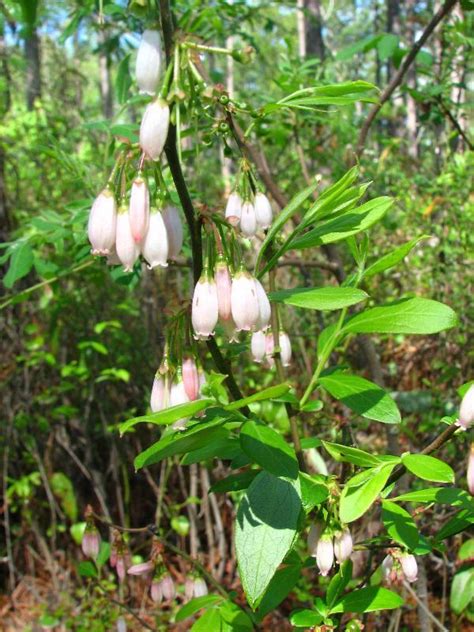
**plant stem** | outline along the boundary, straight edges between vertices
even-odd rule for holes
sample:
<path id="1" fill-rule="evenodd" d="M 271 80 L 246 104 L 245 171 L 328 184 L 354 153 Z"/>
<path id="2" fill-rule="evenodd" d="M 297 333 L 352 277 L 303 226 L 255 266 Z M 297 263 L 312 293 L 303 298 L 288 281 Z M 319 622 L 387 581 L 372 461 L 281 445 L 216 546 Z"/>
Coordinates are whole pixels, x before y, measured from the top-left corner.
<path id="1" fill-rule="evenodd" d="M 185 47 L 204 52 L 215 53 L 220 54 L 231 55 L 233 51 L 226 48 L 220 47 L 210 46 L 199 44 L 192 42 L 184 42 L 183 45 Z"/>

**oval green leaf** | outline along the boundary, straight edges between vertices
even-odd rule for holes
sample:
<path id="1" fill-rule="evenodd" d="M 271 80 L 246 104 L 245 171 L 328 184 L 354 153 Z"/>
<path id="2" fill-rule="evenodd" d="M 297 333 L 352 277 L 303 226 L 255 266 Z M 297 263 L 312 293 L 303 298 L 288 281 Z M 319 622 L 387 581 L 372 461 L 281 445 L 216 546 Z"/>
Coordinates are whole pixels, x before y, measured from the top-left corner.
<path id="1" fill-rule="evenodd" d="M 282 302 L 289 305 L 322 311 L 327 310 L 336 310 L 356 304 L 368 298 L 368 295 L 363 291 L 356 288 L 334 287 L 329 287 L 325 288 L 297 288 L 269 293 L 270 300 L 277 302 Z"/>
<path id="2" fill-rule="evenodd" d="M 455 478 L 454 472 L 448 464 L 434 457 L 421 454 L 406 454 L 401 456 L 403 465 L 412 473 L 422 479 L 435 482 L 446 483 L 453 483 Z"/>

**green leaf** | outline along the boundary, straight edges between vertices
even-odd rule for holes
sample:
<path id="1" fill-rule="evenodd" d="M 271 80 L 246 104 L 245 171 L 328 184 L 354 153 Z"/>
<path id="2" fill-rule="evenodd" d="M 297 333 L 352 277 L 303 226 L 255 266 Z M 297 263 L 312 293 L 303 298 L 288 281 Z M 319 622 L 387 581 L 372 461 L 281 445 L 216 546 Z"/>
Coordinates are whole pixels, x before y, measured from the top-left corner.
<path id="1" fill-rule="evenodd" d="M 76 522 L 77 518 L 78 510 L 73 482 L 62 472 L 55 472 L 51 477 L 49 481 L 53 492 L 59 499 L 62 509 L 71 522 Z"/>
<path id="2" fill-rule="evenodd" d="M 469 567 L 467 568 L 462 568 L 454 575 L 451 586 L 450 601 L 450 607 L 457 615 L 464 611 L 474 598 L 474 567 Z"/>
<path id="3" fill-rule="evenodd" d="M 78 572 L 81 577 L 85 577 L 94 578 L 98 576 L 98 572 L 96 566 L 91 561 L 87 560 L 79 563 L 77 569 L 78 567 Z"/>
<path id="4" fill-rule="evenodd" d="M 127 54 L 120 62 L 117 69 L 117 74 L 115 84 L 117 99 L 118 103 L 121 104 L 125 103 L 127 99 L 130 87 L 132 83 L 132 79 L 130 74 L 129 63 L 131 54 Z"/>
<path id="5" fill-rule="evenodd" d="M 222 618 L 220 612 L 217 608 L 213 608 L 206 611 L 202 617 L 195 622 L 191 628 L 191 632 L 210 632 L 210 630 L 215 630 L 221 632 L 228 632 L 228 627 L 224 628 Z"/>
<path id="6" fill-rule="evenodd" d="M 435 482 L 448 483 L 454 482 L 455 478 L 452 468 L 446 463 L 434 457 L 421 454 L 404 454 L 401 458 L 404 466 L 411 472 L 422 479 Z"/>
<path id="7" fill-rule="evenodd" d="M 290 622 L 293 626 L 297 627 L 308 628 L 313 628 L 317 626 L 323 622 L 323 616 L 316 611 L 308 609 L 301 609 L 295 611 L 290 614 Z"/>
<path id="8" fill-rule="evenodd" d="M 350 481 L 347 482 L 341 495 L 340 506 L 340 518 L 342 522 L 347 523 L 352 522 L 362 516 L 370 507 L 375 501 L 385 486 L 395 464 L 389 464 L 372 469 L 373 476 L 360 485 L 355 487 L 350 485 Z"/>
<path id="9" fill-rule="evenodd" d="M 9 268 L 3 280 L 4 286 L 7 288 L 11 288 L 15 282 L 24 277 L 29 273 L 33 265 L 34 259 L 33 252 L 28 242 L 22 242 L 15 245 L 15 246 L 12 252 Z"/>
<path id="10" fill-rule="evenodd" d="M 182 454 L 199 448 L 211 441 L 227 435 L 227 431 L 218 427 L 230 420 L 228 414 L 216 408 L 212 410 L 212 414 L 208 414 L 203 422 L 197 424 L 183 431 L 173 432 L 164 436 L 157 442 L 136 456 L 134 463 L 136 469 L 151 465 L 176 454 Z"/>
<path id="11" fill-rule="evenodd" d="M 255 270 L 258 271 L 263 257 L 270 244 L 271 244 L 275 237 L 281 230 L 289 219 L 294 215 L 301 206 L 312 194 L 318 186 L 319 182 L 315 181 L 296 195 L 285 207 L 274 220 L 260 248 L 255 265 Z M 261 278 L 266 270 L 264 269 L 256 275 Z"/>
<path id="12" fill-rule="evenodd" d="M 422 240 L 428 238 L 427 234 L 411 240 L 379 259 L 367 268 L 364 272 L 364 277 L 369 277 L 384 271 L 394 266 L 404 259 L 415 246 Z"/>
<path id="13" fill-rule="evenodd" d="M 261 472 L 252 483 L 241 500 L 237 513 L 235 543 L 241 581 L 249 603 L 254 610 L 258 606 L 273 576 L 289 550 L 296 536 L 299 517 L 301 510 L 300 490 L 298 481 L 292 482 L 278 478 L 267 472 Z"/>
<path id="14" fill-rule="evenodd" d="M 298 249 L 303 249 L 327 244 L 339 241 L 369 228 L 383 217 L 393 203 L 393 199 L 388 197 L 380 197 L 369 201 L 358 207 L 351 209 L 345 213 L 335 218 L 331 217 L 321 222 L 314 228 L 291 243 L 291 248 Z"/>
<path id="15" fill-rule="evenodd" d="M 257 611 L 257 615 L 261 619 L 268 613 L 275 609 L 286 597 L 291 591 L 301 577 L 301 565 L 293 565 L 293 564 L 279 569 L 275 574 L 269 584 L 261 601 Z"/>
<path id="16" fill-rule="evenodd" d="M 182 458 L 181 463 L 183 465 L 189 465 L 215 458 L 219 458 L 225 460 L 231 460 L 242 454 L 242 452 L 238 438 L 227 436 L 223 437 L 188 453 Z"/>
<path id="17" fill-rule="evenodd" d="M 352 574 L 353 566 L 351 560 L 346 560 L 340 567 L 338 573 L 332 577 L 326 592 L 326 601 L 328 606 L 331 607 L 336 601 L 349 583 L 352 578 Z"/>
<path id="18" fill-rule="evenodd" d="M 301 489 L 302 504 L 305 512 L 308 513 L 316 506 L 324 502 L 329 497 L 329 491 L 327 485 L 321 480 L 325 480 L 319 475 L 313 475 L 315 476 L 300 472 L 299 477 Z"/>
<path id="19" fill-rule="evenodd" d="M 365 311 L 352 317 L 344 325 L 342 330 L 346 333 L 378 333 L 401 334 L 432 334 L 456 326 L 458 321 L 455 312 L 448 306 L 434 300 L 422 298 L 411 298 L 394 302 L 390 304 L 365 310 Z"/>
<path id="20" fill-rule="evenodd" d="M 219 606 L 219 610 L 223 624 L 219 630 L 223 632 L 253 632 L 254 627 L 250 618 L 238 605 L 230 601 L 225 601 Z M 206 632 L 210 632 L 209 628 Z"/>
<path id="21" fill-rule="evenodd" d="M 215 493 L 232 492 L 238 491 L 243 489 L 247 489 L 259 472 L 258 470 L 250 470 L 248 471 L 228 476 L 225 478 L 216 482 L 210 487 L 209 492 Z"/>
<path id="22" fill-rule="evenodd" d="M 331 614 L 336 613 L 349 612 L 362 613 L 375 611 L 379 610 L 399 608 L 403 605 L 404 601 L 399 595 L 383 587 L 367 587 L 352 592 L 344 596 L 330 611 Z"/>
<path id="23" fill-rule="evenodd" d="M 149 423 L 157 425 L 169 425 L 179 420 L 193 415 L 216 403 L 211 399 L 199 399 L 194 401 L 170 407 L 164 410 L 146 415 L 130 419 L 120 424 L 119 429 L 120 435 L 122 435 L 136 425 L 140 423 Z"/>
<path id="24" fill-rule="evenodd" d="M 175 617 L 176 622 L 180 622 L 193 615 L 201 609 L 213 604 L 223 601 L 223 597 L 219 595 L 214 595 L 206 595 L 199 597 L 193 599 L 180 608 Z"/>
<path id="25" fill-rule="evenodd" d="M 382 504 L 382 520 L 386 528 L 388 533 L 393 540 L 407 547 L 408 549 L 413 550 L 417 547 L 419 539 L 419 535 L 417 527 L 411 515 L 404 509 L 395 503 L 385 500 Z"/>
<path id="26" fill-rule="evenodd" d="M 325 441 L 322 441 L 323 446 L 334 459 L 339 462 L 348 462 L 361 467 L 376 467 L 381 465 L 381 460 L 375 455 L 353 447 L 337 444 Z"/>
<path id="27" fill-rule="evenodd" d="M 388 34 L 383 34 L 377 43 L 377 48 L 379 55 L 380 61 L 384 61 L 391 58 L 397 48 L 398 48 L 399 38 L 398 36 L 390 33 L 386 33 Z"/>
<path id="28" fill-rule="evenodd" d="M 385 423 L 399 423 L 401 419 L 400 413 L 396 404 L 387 392 L 376 384 L 358 376 L 340 372 L 335 372 L 328 375 L 319 377 L 320 384 L 334 397 L 339 400 L 355 412 L 367 418 Z"/>
<path id="29" fill-rule="evenodd" d="M 291 386 L 287 383 L 283 383 L 278 385 L 267 388 L 252 395 L 233 402 L 225 406 L 225 410 L 232 411 L 249 405 L 253 403 L 270 399 L 275 399 L 282 396 L 288 392 Z"/>
<path id="30" fill-rule="evenodd" d="M 454 507 L 465 507 L 474 511 L 474 502 L 470 495 L 464 490 L 452 487 L 444 488 L 429 488 L 405 493 L 391 499 L 394 501 L 401 501 L 417 503 L 430 503 L 435 502 L 450 505 Z"/>
<path id="31" fill-rule="evenodd" d="M 437 542 L 441 542 L 444 538 L 450 537 L 462 531 L 470 529 L 474 522 L 474 512 L 472 508 L 466 508 L 460 510 L 456 515 L 449 519 L 437 533 L 435 538 Z"/>
<path id="32" fill-rule="evenodd" d="M 340 61 L 344 61 L 353 57 L 355 54 L 368 52 L 370 50 L 374 49 L 377 45 L 382 36 L 380 35 L 370 35 L 346 47 L 339 51 L 336 55 L 336 60 Z"/>
<path id="33" fill-rule="evenodd" d="M 240 442 L 242 449 L 252 461 L 256 463 L 269 472 L 277 476 L 281 476 L 296 479 L 299 471 L 298 462 L 294 451 L 279 433 L 265 425 L 249 420 L 242 427 L 240 433 Z"/>
<path id="34" fill-rule="evenodd" d="M 270 300 L 300 307 L 318 310 L 337 310 L 360 302 L 369 297 L 364 291 L 355 288 L 335 287 L 328 287 L 324 288 L 297 288 L 269 293 Z"/>

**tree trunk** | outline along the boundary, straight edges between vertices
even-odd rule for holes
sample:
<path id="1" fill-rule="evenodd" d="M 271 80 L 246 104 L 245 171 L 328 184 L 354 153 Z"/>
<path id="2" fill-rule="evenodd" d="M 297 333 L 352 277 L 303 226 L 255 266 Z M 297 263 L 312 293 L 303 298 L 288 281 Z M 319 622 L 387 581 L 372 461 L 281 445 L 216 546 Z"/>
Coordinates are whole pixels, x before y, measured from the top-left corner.
<path id="1" fill-rule="evenodd" d="M 33 109 L 35 100 L 41 96 L 41 70 L 40 47 L 40 42 L 35 25 L 27 25 L 24 43 L 24 52 L 27 65 L 26 88 L 26 98 L 28 111 Z"/>
<path id="2" fill-rule="evenodd" d="M 305 52 L 308 57 L 316 57 L 322 62 L 325 58 L 325 46 L 322 31 L 322 26 L 321 7 L 320 0 L 304 0 L 305 18 L 305 27 L 306 39 Z"/>
<path id="3" fill-rule="evenodd" d="M 418 156 L 417 117 L 417 105 L 415 100 L 408 92 L 406 95 L 406 134 L 408 150 L 408 155 L 416 160 Z M 415 0 L 407 0 L 406 33 L 407 48 L 411 49 L 415 42 L 415 32 L 416 28 L 414 10 L 415 12 Z M 407 84 L 409 88 L 416 89 L 417 84 L 416 71 L 416 65 L 413 63 L 407 73 Z"/>
<path id="4" fill-rule="evenodd" d="M 5 146 L 0 142 L 0 242 L 4 242 L 8 241 L 9 233 L 11 229 L 8 205 L 5 176 L 5 165 L 6 159 Z M 0 94 L 1 119 L 3 118 L 10 108 L 11 103 L 10 76 L 6 51 L 4 33 L 4 25 L 0 19 L 0 61 L 2 74 L 4 81 L 0 84 L 2 88 L 2 94 Z"/>
<path id="5" fill-rule="evenodd" d="M 298 47 L 299 57 L 303 60 L 306 56 L 306 36 L 305 31 L 306 29 L 304 9 L 305 7 L 305 0 L 297 0 L 297 15 L 296 13 L 297 21 Z"/>

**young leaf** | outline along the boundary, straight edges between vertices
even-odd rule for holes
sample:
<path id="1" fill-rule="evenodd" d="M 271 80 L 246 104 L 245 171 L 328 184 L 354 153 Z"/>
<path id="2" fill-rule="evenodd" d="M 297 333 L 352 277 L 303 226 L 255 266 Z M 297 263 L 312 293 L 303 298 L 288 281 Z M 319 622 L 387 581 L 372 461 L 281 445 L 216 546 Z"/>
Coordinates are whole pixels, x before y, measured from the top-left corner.
<path id="1" fill-rule="evenodd" d="M 360 377 L 340 372 L 334 372 L 329 375 L 321 376 L 319 380 L 321 385 L 334 397 L 339 400 L 355 412 L 366 418 L 386 423 L 399 423 L 401 419 L 400 413 L 395 402 L 386 391 L 374 383 Z"/>
<path id="2" fill-rule="evenodd" d="M 421 454 L 406 454 L 402 455 L 402 462 L 408 470 L 420 478 L 430 481 L 445 483 L 453 483 L 455 477 L 452 468 L 446 463 L 434 457 Z"/>
<path id="3" fill-rule="evenodd" d="M 420 298 L 411 298 L 394 302 L 390 304 L 365 310 L 349 319 L 342 328 L 345 333 L 376 333 L 409 334 L 432 334 L 456 326 L 458 321 L 455 312 L 446 305 L 430 299 Z"/>
<path id="4" fill-rule="evenodd" d="M 3 280 L 4 286 L 7 288 L 11 288 L 15 282 L 27 275 L 30 271 L 33 265 L 34 259 L 33 252 L 29 243 L 27 242 L 21 242 L 12 251 L 9 268 Z"/>
<path id="5" fill-rule="evenodd" d="M 405 258 L 414 247 L 422 240 L 428 238 L 428 236 L 425 235 L 411 240 L 384 256 L 383 256 L 365 270 L 364 277 L 369 277 L 384 271 L 394 266 Z"/>
<path id="6" fill-rule="evenodd" d="M 247 397 L 232 402 L 224 407 L 226 410 L 231 411 L 247 406 L 255 402 L 279 398 L 288 392 L 290 388 L 289 384 L 283 383 L 265 389 Z"/>
<path id="7" fill-rule="evenodd" d="M 317 626 L 323 622 L 323 618 L 321 614 L 314 610 L 306 609 L 302 609 L 294 611 L 290 615 L 290 622 L 293 626 L 301 628 L 312 629 Z"/>
<path id="8" fill-rule="evenodd" d="M 346 612 L 363 613 L 386 609 L 393 609 L 401 607 L 405 601 L 399 595 L 385 588 L 384 587 L 368 587 L 356 590 L 346 595 L 331 609 L 330 614 Z"/>
<path id="9" fill-rule="evenodd" d="M 334 459 L 339 462 L 348 462 L 358 466 L 367 468 L 376 467 L 381 465 L 381 460 L 375 455 L 353 447 L 333 443 L 325 441 L 322 442 L 325 448 Z"/>
<path id="10" fill-rule="evenodd" d="M 296 535 L 301 505 L 300 491 L 298 481 L 290 482 L 274 476 L 266 472 L 261 472 L 252 483 L 241 500 L 237 513 L 235 543 L 241 581 L 249 603 L 253 609 L 257 607 L 278 567 L 288 552 Z"/>
<path id="11" fill-rule="evenodd" d="M 377 498 L 384 487 L 395 465 L 396 464 L 389 464 L 373 469 L 373 476 L 357 487 L 350 486 L 347 482 L 341 495 L 340 506 L 340 518 L 342 522 L 347 523 L 352 522 L 362 516 L 370 507 Z"/>
<path id="12" fill-rule="evenodd" d="M 328 287 L 324 288 L 297 288 L 269 293 L 270 300 L 300 307 L 318 310 L 337 310 L 360 302 L 369 297 L 364 291 L 355 288 L 333 287 Z"/>
<path id="13" fill-rule="evenodd" d="M 299 477 L 301 488 L 301 494 L 303 507 L 305 512 L 308 513 L 316 506 L 324 502 L 329 497 L 329 491 L 327 485 L 323 482 L 321 482 L 322 477 L 314 478 L 308 474 L 300 472 Z"/>
<path id="14" fill-rule="evenodd" d="M 474 511 L 474 501 L 466 491 L 461 489 L 450 487 L 444 488 L 431 488 L 408 492 L 393 498 L 390 500 L 397 501 L 401 501 L 417 503 L 430 503 L 435 502 L 450 505 L 454 507 L 464 507 Z"/>
<path id="15" fill-rule="evenodd" d="M 277 476 L 281 476 L 296 479 L 299 471 L 298 462 L 294 451 L 278 432 L 267 426 L 249 420 L 242 427 L 240 433 L 240 443 L 243 451 L 256 463 L 269 472 Z"/>
<path id="16" fill-rule="evenodd" d="M 393 540 L 405 546 L 411 550 L 415 549 L 419 540 L 419 535 L 417 527 L 411 515 L 404 509 L 395 503 L 388 501 L 383 501 L 382 506 L 382 520 L 386 528 L 388 533 Z"/>

